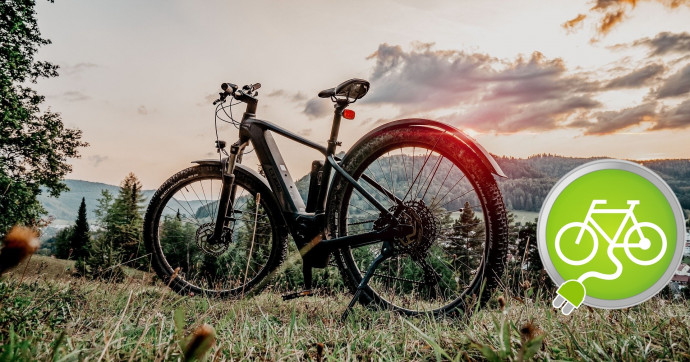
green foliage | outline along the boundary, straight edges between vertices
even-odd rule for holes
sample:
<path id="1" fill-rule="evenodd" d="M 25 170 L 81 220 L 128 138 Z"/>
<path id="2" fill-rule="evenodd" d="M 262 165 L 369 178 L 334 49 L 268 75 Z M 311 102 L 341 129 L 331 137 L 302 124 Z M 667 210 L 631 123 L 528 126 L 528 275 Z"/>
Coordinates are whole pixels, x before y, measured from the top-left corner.
<path id="1" fill-rule="evenodd" d="M 93 275 L 99 275 L 98 271 L 112 266 L 120 262 L 119 252 L 114 249 L 112 237 L 111 233 L 108 233 L 108 227 L 112 222 L 109 211 L 112 206 L 113 200 L 112 194 L 107 190 L 101 190 L 101 196 L 97 201 L 98 204 L 95 210 L 99 229 L 95 234 L 91 247 L 91 254 L 87 261 L 87 265 L 91 267 Z"/>
<path id="2" fill-rule="evenodd" d="M 536 236 L 537 232 L 537 226 L 536 219 L 532 222 L 527 222 L 524 224 L 514 222 L 514 215 L 509 212 L 509 249 L 510 257 L 506 266 L 504 279 L 507 290 L 515 296 L 530 297 L 538 293 L 549 293 L 555 291 L 553 283 L 544 270 L 542 262 L 539 254 Z"/>
<path id="3" fill-rule="evenodd" d="M 90 249 L 90 228 L 87 220 L 85 199 L 82 198 L 77 217 L 70 240 L 70 246 L 72 250 L 72 257 L 78 262 L 75 266 L 78 272 L 82 274 L 82 275 L 86 273 L 86 268 L 85 261 L 89 255 Z"/>
<path id="4" fill-rule="evenodd" d="M 57 258 L 66 259 L 71 258 L 71 252 L 72 254 L 71 246 L 71 242 L 72 236 L 74 229 L 72 225 L 63 229 L 59 231 L 53 239 L 54 239 L 53 243 L 55 248 L 55 255 Z"/>
<path id="5" fill-rule="evenodd" d="M 468 273 L 476 268 L 481 260 L 485 235 L 484 224 L 474 213 L 469 202 L 465 202 L 461 210 L 461 214 L 459 218 L 453 222 L 452 226 L 453 234 L 452 238 L 453 242 L 447 249 L 456 256 L 454 263 L 456 267 L 462 271 L 462 280 L 468 281 L 469 277 Z"/>
<path id="6" fill-rule="evenodd" d="M 107 190 L 101 190 L 101 197 L 97 200 L 98 205 L 95 211 L 99 228 L 95 235 L 91 244 L 90 256 L 86 261 L 86 265 L 91 271 L 92 277 L 99 278 L 107 278 L 112 276 L 111 273 L 114 267 L 120 263 L 120 254 L 119 250 L 115 249 L 112 234 L 108 232 L 110 225 L 112 222 L 110 212 L 113 202 L 113 195 Z"/>
<path id="7" fill-rule="evenodd" d="M 161 244 L 168 263 L 176 267 L 180 267 L 184 270 L 190 270 L 190 266 L 198 256 L 196 255 L 190 255 L 187 243 L 195 239 L 196 229 L 192 223 L 182 223 L 179 211 L 174 217 L 165 215 L 159 229 Z"/>
<path id="8" fill-rule="evenodd" d="M 509 157 L 497 157 L 497 161 L 508 177 L 507 179 L 499 179 L 499 185 L 503 194 L 507 209 L 517 210 L 538 211 L 548 193 L 557 180 L 573 169 L 583 164 L 598 159 L 596 158 L 574 158 L 543 154 L 531 156 L 526 159 L 521 159 Z M 684 209 L 690 209 L 690 160 L 654 160 L 639 162 L 657 173 L 670 185 Z"/>
<path id="9" fill-rule="evenodd" d="M 142 240 L 142 230 L 143 220 L 141 215 L 143 198 L 141 194 L 141 184 L 134 174 L 130 173 L 122 182 L 116 198 L 107 190 L 102 190 L 95 212 L 97 218 L 99 229 L 92 241 L 90 251 L 90 256 L 86 260 L 86 264 L 91 270 L 94 277 L 122 279 L 123 275 L 120 265 L 126 262 L 128 266 L 144 269 L 148 266 L 148 259 L 144 258 L 138 259 L 144 252 Z"/>
<path id="10" fill-rule="evenodd" d="M 106 228 L 107 232 L 111 233 L 110 237 L 114 242 L 114 247 L 121 250 L 125 260 L 131 260 L 137 258 L 144 250 L 142 242 L 142 235 L 143 219 L 141 214 L 143 210 L 143 197 L 141 193 L 142 188 L 141 184 L 134 174 L 131 173 L 121 182 L 119 194 L 114 200 L 112 206 L 109 211 L 109 224 Z M 138 263 L 134 265 L 144 265 L 147 263 Z"/>
<path id="11" fill-rule="evenodd" d="M 42 38 L 37 25 L 33 0 L 17 0 L 0 2 L 0 78 L 0 161 L 0 210 L 0 235 L 16 223 L 36 225 L 44 211 L 36 197 L 41 191 L 41 186 L 45 187 L 50 194 L 56 196 L 67 188 L 61 180 L 71 169 L 67 159 L 78 157 L 77 148 L 87 146 L 81 139 L 81 131 L 65 128 L 59 114 L 48 111 L 41 111 L 40 106 L 45 98 L 27 86 L 27 82 L 35 82 L 39 77 L 57 77 L 57 66 L 48 62 L 35 60 L 34 57 L 40 46 L 50 44 L 49 40 Z"/>

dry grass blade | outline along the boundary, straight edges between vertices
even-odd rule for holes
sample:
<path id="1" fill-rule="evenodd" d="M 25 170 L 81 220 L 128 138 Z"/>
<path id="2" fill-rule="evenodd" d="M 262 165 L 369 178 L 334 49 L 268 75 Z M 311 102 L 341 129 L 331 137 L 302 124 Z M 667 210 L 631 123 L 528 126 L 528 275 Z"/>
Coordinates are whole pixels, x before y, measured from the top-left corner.
<path id="1" fill-rule="evenodd" d="M 260 203 L 260 193 L 257 193 L 255 202 L 256 206 L 254 218 L 254 223 L 252 236 L 250 248 L 247 261 L 244 278 L 241 295 L 244 297 L 245 285 L 246 287 L 248 273 L 255 240 L 257 225 L 258 214 Z"/>
<path id="2" fill-rule="evenodd" d="M 110 343 L 115 335 L 121 324 L 126 315 L 127 310 L 131 302 L 132 298 L 133 291 L 130 291 L 128 299 L 124 309 L 121 316 L 107 341 L 99 358 L 98 357 L 98 361 L 101 361 L 105 355 L 108 349 Z"/>

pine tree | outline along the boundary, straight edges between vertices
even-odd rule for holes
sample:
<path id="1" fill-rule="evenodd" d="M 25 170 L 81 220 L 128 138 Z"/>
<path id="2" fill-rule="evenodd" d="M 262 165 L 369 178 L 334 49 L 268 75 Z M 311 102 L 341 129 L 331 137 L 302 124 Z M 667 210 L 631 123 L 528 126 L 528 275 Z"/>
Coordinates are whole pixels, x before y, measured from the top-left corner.
<path id="1" fill-rule="evenodd" d="M 144 253 L 144 248 L 142 242 L 142 237 L 143 219 L 141 214 L 144 198 L 141 192 L 141 184 L 134 174 L 131 173 L 122 181 L 118 195 L 114 200 L 108 211 L 106 230 L 107 236 L 112 242 L 114 249 L 120 252 L 125 262 L 135 259 Z M 130 266 L 137 267 L 143 267 L 147 265 L 144 259 L 130 264 Z"/>
<path id="2" fill-rule="evenodd" d="M 65 259 L 71 258 L 72 253 L 70 239 L 71 241 L 73 230 L 73 226 L 72 226 L 59 230 L 54 238 L 55 254 L 56 258 Z"/>
<path id="3" fill-rule="evenodd" d="M 76 259 L 76 266 L 77 272 L 83 275 L 86 273 L 86 268 L 85 259 L 89 256 L 90 246 L 90 228 L 87 220 L 85 198 L 83 198 L 78 211 L 78 214 L 70 240 L 70 247 L 72 251 L 72 256 L 75 261 Z"/>
<path id="4" fill-rule="evenodd" d="M 200 253 L 195 243 L 196 233 L 196 229 L 192 223 L 186 222 L 183 223 L 179 209 L 175 216 L 164 215 L 159 230 L 161 247 L 168 263 L 174 268 L 180 267 L 184 272 L 188 272 Z"/>
<path id="5" fill-rule="evenodd" d="M 113 221 L 113 195 L 107 190 L 101 190 L 101 197 L 97 200 L 98 204 L 95 210 L 97 221 L 98 230 L 95 232 L 95 236 L 91 244 L 90 256 L 86 259 L 86 264 L 90 270 L 92 278 L 97 278 L 119 280 L 123 275 L 122 270 L 119 266 L 122 261 L 121 253 L 115 246 L 114 239 L 117 235 L 118 226 Z"/>
<path id="6" fill-rule="evenodd" d="M 469 272 L 478 266 L 478 262 L 481 258 L 482 249 L 484 241 L 484 229 L 482 221 L 476 216 L 470 205 L 469 201 L 466 201 L 461 212 L 461 216 L 453 224 L 453 241 L 448 249 L 454 253 L 456 261 L 455 263 L 462 271 L 463 280 L 468 280 Z"/>

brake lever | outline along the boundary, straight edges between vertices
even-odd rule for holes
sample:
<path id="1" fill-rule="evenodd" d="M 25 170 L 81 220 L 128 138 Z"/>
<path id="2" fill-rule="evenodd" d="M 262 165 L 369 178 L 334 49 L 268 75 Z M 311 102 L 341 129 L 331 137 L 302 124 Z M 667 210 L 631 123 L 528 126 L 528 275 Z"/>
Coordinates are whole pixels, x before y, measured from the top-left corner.
<path id="1" fill-rule="evenodd" d="M 213 103 L 213 105 L 224 102 L 226 97 L 227 97 L 227 93 L 221 92 L 223 93 L 219 93 L 219 99 L 215 100 Z"/>

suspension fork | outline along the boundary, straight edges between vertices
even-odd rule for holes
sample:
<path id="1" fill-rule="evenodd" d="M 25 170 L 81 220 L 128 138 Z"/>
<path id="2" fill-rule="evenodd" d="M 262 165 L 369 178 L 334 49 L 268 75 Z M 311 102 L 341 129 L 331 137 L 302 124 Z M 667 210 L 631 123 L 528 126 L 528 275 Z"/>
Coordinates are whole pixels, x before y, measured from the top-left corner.
<path id="1" fill-rule="evenodd" d="M 234 205 L 236 189 L 234 182 L 235 178 L 234 171 L 236 163 L 241 163 L 241 159 L 242 153 L 248 142 L 243 140 L 239 140 L 230 147 L 230 155 L 222 165 L 222 184 L 221 193 L 218 206 L 218 211 L 213 234 L 209 241 L 212 244 L 216 244 L 222 241 L 223 234 L 227 226 L 228 221 L 234 216 Z M 233 209 L 228 219 L 228 210 L 231 206 Z"/>

